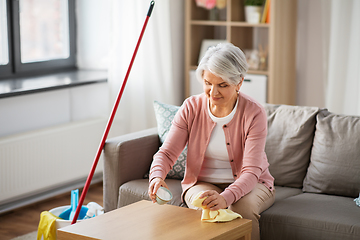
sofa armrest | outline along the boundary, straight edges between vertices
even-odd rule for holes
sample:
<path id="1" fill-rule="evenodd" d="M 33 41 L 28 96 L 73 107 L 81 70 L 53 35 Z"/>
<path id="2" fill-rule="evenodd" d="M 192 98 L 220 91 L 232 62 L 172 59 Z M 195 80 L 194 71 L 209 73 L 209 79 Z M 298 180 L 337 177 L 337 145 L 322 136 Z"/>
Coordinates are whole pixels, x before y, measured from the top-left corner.
<path id="1" fill-rule="evenodd" d="M 117 208 L 119 193 L 119 188 L 122 184 L 131 180 L 140 179 L 149 171 L 153 156 L 159 150 L 160 143 L 157 131 L 157 127 L 145 130 L 128 134 L 113 138 L 107 140 L 104 147 L 104 165 L 103 174 L 104 208 L 106 212 Z"/>

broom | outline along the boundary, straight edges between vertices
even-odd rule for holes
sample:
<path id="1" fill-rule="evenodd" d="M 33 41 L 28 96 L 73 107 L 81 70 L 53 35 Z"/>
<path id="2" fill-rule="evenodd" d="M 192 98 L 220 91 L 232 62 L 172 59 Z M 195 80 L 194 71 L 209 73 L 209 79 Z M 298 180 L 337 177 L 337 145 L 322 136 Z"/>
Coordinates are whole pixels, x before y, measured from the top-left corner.
<path id="1" fill-rule="evenodd" d="M 107 124 L 98 149 L 95 158 L 90 172 L 87 179 L 79 201 L 74 217 L 71 224 L 76 223 L 78 217 L 90 184 L 94 174 L 97 165 L 103 148 L 106 140 L 116 112 L 121 98 L 127 81 L 134 61 L 136 55 L 141 41 L 149 19 L 151 15 L 155 2 L 151 0 L 150 5 L 144 24 L 141 32 L 130 63 L 119 93 L 117 97 Z"/>

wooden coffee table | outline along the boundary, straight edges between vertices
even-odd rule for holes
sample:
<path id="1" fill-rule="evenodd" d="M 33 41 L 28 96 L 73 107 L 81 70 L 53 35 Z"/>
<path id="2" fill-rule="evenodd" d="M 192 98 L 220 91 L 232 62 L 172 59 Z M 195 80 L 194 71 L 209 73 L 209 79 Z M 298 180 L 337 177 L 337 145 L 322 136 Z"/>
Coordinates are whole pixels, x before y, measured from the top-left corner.
<path id="1" fill-rule="evenodd" d="M 201 211 L 169 205 L 159 205 L 145 200 L 138 202 L 112 211 L 96 217 L 57 230 L 57 240 L 66 240 L 79 239 L 83 240 L 96 239 L 127 239 L 154 239 L 158 240 L 165 239 L 167 240 L 172 239 L 224 239 L 228 240 L 235 239 L 251 240 L 251 220 L 243 219 L 236 219 L 232 221 L 224 223 L 209 223 L 201 222 Z"/>

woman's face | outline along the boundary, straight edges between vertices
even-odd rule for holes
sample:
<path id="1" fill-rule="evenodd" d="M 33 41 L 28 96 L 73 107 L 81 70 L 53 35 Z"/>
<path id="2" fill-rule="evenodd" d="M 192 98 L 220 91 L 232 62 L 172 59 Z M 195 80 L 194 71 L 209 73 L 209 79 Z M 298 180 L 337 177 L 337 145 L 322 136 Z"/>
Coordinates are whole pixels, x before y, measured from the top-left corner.
<path id="1" fill-rule="evenodd" d="M 228 107 L 232 109 L 237 98 L 237 92 L 240 88 L 242 84 L 242 80 L 238 85 L 232 85 L 228 83 L 221 78 L 213 74 L 209 71 L 205 70 L 203 74 L 203 88 L 206 95 L 210 101 L 210 104 L 214 106 L 214 105 L 218 107 Z"/>

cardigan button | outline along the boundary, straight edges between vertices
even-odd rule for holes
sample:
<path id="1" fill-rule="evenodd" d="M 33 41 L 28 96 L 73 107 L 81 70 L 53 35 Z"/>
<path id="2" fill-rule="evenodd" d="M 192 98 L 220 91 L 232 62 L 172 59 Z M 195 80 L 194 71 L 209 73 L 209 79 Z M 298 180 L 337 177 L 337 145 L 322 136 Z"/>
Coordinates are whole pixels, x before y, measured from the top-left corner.
<path id="1" fill-rule="evenodd" d="M 227 145 L 230 145 L 230 143 L 227 143 Z"/>
<path id="2" fill-rule="evenodd" d="M 233 158 L 231 161 L 232 162 L 234 162 Z"/>
<path id="3" fill-rule="evenodd" d="M 236 173 L 234 176 L 235 177 L 237 177 Z"/>
<path id="4" fill-rule="evenodd" d="M 222 126 L 225 128 L 228 126 L 226 125 Z"/>

